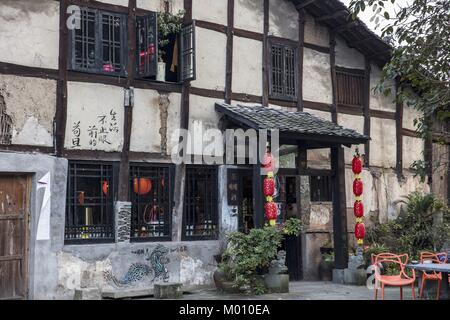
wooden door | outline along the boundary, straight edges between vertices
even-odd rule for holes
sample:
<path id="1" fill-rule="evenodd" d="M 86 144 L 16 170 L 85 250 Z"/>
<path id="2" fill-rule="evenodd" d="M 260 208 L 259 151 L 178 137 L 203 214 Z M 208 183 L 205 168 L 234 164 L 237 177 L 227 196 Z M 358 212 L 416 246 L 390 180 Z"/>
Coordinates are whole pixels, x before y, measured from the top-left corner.
<path id="1" fill-rule="evenodd" d="M 26 299 L 28 294 L 28 261 L 29 215 L 30 189 L 31 185 L 29 176 L 21 175 L 0 174 L 0 299 Z"/>

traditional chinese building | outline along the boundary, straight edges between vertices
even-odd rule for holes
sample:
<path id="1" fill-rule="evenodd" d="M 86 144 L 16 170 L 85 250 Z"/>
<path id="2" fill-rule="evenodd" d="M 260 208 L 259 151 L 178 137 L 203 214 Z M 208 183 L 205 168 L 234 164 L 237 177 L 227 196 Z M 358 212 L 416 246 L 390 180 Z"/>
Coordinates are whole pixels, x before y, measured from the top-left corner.
<path id="1" fill-rule="evenodd" d="M 280 131 L 281 157 L 278 179 L 280 218 L 300 217 L 306 226 L 300 238 L 285 243 L 291 280 L 318 280 L 319 248 L 327 241 L 334 241 L 337 278 L 348 265 L 348 248 L 354 246 L 354 229 L 351 161 L 356 146 L 364 156 L 365 164 L 362 176 L 365 184 L 364 203 L 367 221 L 386 221 L 396 216 L 398 199 L 414 190 L 432 190 L 448 198 L 448 167 L 433 176 L 431 185 L 421 183 L 409 168 L 416 159 L 435 159 L 449 148 L 416 138 L 414 120 L 420 116 L 415 110 L 371 90 L 378 82 L 382 68 L 389 58 L 390 47 L 358 20 L 353 22 L 346 7 L 340 1 L 288 0 L 14 0 L 0 3 L 0 298 L 72 299 L 76 290 L 122 291 L 141 288 L 150 289 L 156 281 L 182 282 L 185 288 L 213 287 L 212 275 L 217 265 L 214 256 L 223 251 L 223 240 L 227 232 L 260 227 L 264 224 L 263 201 L 259 166 L 241 165 L 173 164 L 171 153 L 176 144 L 170 137 L 177 129 L 270 128 Z M 158 44 L 164 30 L 158 27 L 157 12 L 176 14 L 181 10 L 185 13 L 179 35 L 168 37 L 163 51 Z M 198 155 L 204 149 L 192 148 L 188 155 Z"/>

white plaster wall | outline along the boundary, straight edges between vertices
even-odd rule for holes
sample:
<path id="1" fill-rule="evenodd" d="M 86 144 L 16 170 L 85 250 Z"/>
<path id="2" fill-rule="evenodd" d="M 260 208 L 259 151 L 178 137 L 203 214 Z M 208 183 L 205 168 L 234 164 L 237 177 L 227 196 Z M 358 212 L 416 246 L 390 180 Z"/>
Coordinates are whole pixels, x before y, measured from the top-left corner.
<path id="1" fill-rule="evenodd" d="M 298 18 L 298 13 L 293 3 L 288 1 L 282 0 L 273 0 L 269 2 L 269 34 L 275 36 L 291 39 L 297 41 L 299 33 Z"/>
<path id="2" fill-rule="evenodd" d="M 164 0 L 137 0 L 137 8 L 139 8 L 151 11 L 163 11 L 164 9 Z M 171 4 L 172 9 L 172 13 L 177 14 L 180 10 L 184 10 L 184 1 L 182 0 L 169 0 Z M 113 0 L 116 1 L 123 1 L 127 2 L 126 6 L 128 6 L 128 1 L 126 0 Z"/>
<path id="3" fill-rule="evenodd" d="M 190 100 L 189 129 L 192 141 L 188 143 L 188 154 L 202 154 L 204 147 L 210 142 L 201 140 L 205 131 L 209 129 L 218 129 L 218 127 L 220 116 L 215 110 L 215 104 L 218 100 L 216 99 L 203 97 L 195 95 L 191 95 Z"/>
<path id="4" fill-rule="evenodd" d="M 119 87 L 99 84 L 70 82 L 69 81 L 67 90 L 68 94 L 67 101 L 67 123 L 65 145 L 66 149 L 99 150 L 110 152 L 118 152 L 122 151 L 123 140 L 124 112 L 124 89 Z M 91 140 L 89 129 L 94 126 L 98 129 L 98 135 L 96 140 L 96 145 L 90 144 Z M 80 131 L 79 136 L 80 140 L 79 142 L 80 146 L 75 146 L 72 139 L 77 139 L 75 124 L 79 122 Z M 107 142 L 101 142 L 100 139 L 102 126 L 103 127 L 107 138 Z M 105 115 L 105 124 L 100 123 Z"/>
<path id="5" fill-rule="evenodd" d="M 126 6 L 127 8 L 128 4 L 128 0 L 99 0 L 99 2 L 101 2 L 115 5 Z M 147 0 L 146 2 L 152 2 Z M 139 0 L 138 1 L 139 3 Z"/>
<path id="6" fill-rule="evenodd" d="M 338 66 L 357 69 L 365 70 L 365 59 L 363 54 L 357 50 L 353 48 L 349 48 L 345 40 L 338 36 L 336 38 L 336 65 Z"/>
<path id="7" fill-rule="evenodd" d="M 423 160 L 424 158 L 423 152 L 424 150 L 424 140 L 420 138 L 405 136 L 403 136 L 403 167 L 406 168 L 410 168 L 414 161 Z"/>
<path id="8" fill-rule="evenodd" d="M 216 23 L 224 25 L 228 24 L 227 12 L 228 6 L 228 0 L 192 0 L 192 13 L 193 19 L 202 20 Z"/>
<path id="9" fill-rule="evenodd" d="M 422 113 L 417 110 L 413 108 L 406 105 L 406 102 L 403 107 L 403 128 L 411 130 L 416 130 L 417 126 L 414 124 L 414 120 L 419 119 L 422 117 Z"/>
<path id="10" fill-rule="evenodd" d="M 234 18 L 235 28 L 242 29 L 255 32 L 264 33 L 264 11 L 263 4 L 264 0 L 235 0 L 235 13 Z"/>
<path id="11" fill-rule="evenodd" d="M 56 81 L 7 75 L 0 75 L 0 94 L 4 99 L 6 107 L 6 114 L 10 116 L 12 121 L 12 143 L 25 145 L 48 146 L 53 146 L 53 120 L 55 115 L 56 105 Z"/>
<path id="12" fill-rule="evenodd" d="M 135 104 L 133 110 L 133 120 L 130 146 L 130 150 L 134 152 L 141 152 L 158 153 L 162 152 L 161 147 L 161 138 L 160 129 L 162 128 L 161 115 L 161 110 L 159 104 L 159 93 L 153 90 L 139 89 L 135 89 Z M 169 151 L 171 146 L 169 142 L 171 131 L 179 127 L 179 112 L 181 101 L 181 95 L 177 93 L 170 93 L 168 97 L 170 103 L 168 107 L 167 132 L 167 146 Z"/>
<path id="13" fill-rule="evenodd" d="M 232 90 L 236 93 L 244 93 L 261 96 L 262 94 L 262 54 L 263 46 L 262 42 L 239 37 L 234 37 L 233 54 L 233 81 Z"/>
<path id="14" fill-rule="evenodd" d="M 370 107 L 371 109 L 388 111 L 395 112 L 396 110 L 395 98 L 392 94 L 388 96 L 373 90 L 379 82 L 382 70 L 378 66 L 371 64 L 370 86 L 371 90 L 370 99 Z M 395 93 L 395 85 L 394 81 L 391 81 L 390 84 L 385 85 L 385 88 L 390 87 L 392 93 Z"/>
<path id="15" fill-rule="evenodd" d="M 304 108 L 304 112 L 306 112 L 311 114 L 328 121 L 332 121 L 332 117 L 330 112 L 323 111 L 312 109 Z"/>
<path id="16" fill-rule="evenodd" d="M 329 34 L 328 29 L 325 25 L 316 22 L 313 16 L 309 14 L 305 14 L 305 42 L 308 43 L 322 46 L 329 47 Z"/>
<path id="17" fill-rule="evenodd" d="M 197 79 L 192 82 L 192 86 L 214 90 L 225 91 L 226 65 L 226 52 L 227 38 L 225 34 L 202 28 L 196 28 L 197 35 L 196 36 L 196 57 Z"/>
<path id="18" fill-rule="evenodd" d="M 356 130 L 359 134 L 364 134 L 364 116 L 360 116 L 343 114 L 338 114 L 338 124 L 346 128 Z M 352 162 L 356 146 L 352 146 L 351 148 L 344 148 L 344 155 L 346 164 Z M 362 145 L 358 145 L 360 154 L 364 154 L 365 150 L 364 144 L 360 144 Z"/>
<path id="19" fill-rule="evenodd" d="M 370 136 L 372 140 L 370 142 L 370 165 L 373 165 L 386 168 L 396 168 L 396 124 L 395 120 L 377 118 L 371 117 L 371 132 Z"/>
<path id="20" fill-rule="evenodd" d="M 305 48 L 304 51 L 304 62 L 303 85 L 303 94 L 304 100 L 332 104 L 332 99 L 331 73 L 330 62 L 330 58 L 329 54 L 320 53 L 311 49 Z"/>
<path id="21" fill-rule="evenodd" d="M 59 43 L 59 2 L 51 0 L 32 1 L 30 0 L 19 0 L 11 1 L 0 1 L 0 32 L 1 36 L 0 47 L 0 61 L 10 63 L 28 66 L 54 69 L 58 69 Z"/>

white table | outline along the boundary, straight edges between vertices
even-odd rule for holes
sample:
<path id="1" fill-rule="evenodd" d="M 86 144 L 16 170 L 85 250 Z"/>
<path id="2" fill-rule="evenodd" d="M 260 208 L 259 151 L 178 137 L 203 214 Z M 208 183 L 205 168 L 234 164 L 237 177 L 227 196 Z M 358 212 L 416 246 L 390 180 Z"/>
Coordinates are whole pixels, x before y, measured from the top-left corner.
<path id="1" fill-rule="evenodd" d="M 442 273 L 442 285 L 440 297 L 441 300 L 450 300 L 449 291 L 449 281 L 448 279 L 450 271 L 450 264 L 446 263 L 447 264 L 429 263 L 425 264 L 421 263 L 423 264 L 408 264 L 407 267 L 417 270 L 422 271 L 434 272 L 433 271 Z"/>

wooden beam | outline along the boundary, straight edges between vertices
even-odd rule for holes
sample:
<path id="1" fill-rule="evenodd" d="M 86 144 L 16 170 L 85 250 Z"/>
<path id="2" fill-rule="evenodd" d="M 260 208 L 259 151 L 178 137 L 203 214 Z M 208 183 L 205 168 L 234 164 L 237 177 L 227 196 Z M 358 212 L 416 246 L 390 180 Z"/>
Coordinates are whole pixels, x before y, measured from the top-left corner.
<path id="1" fill-rule="evenodd" d="M 338 116 L 337 95 L 337 87 L 336 64 L 336 49 L 335 51 L 336 43 L 336 36 L 334 31 L 330 30 L 329 34 L 330 42 L 330 66 L 331 70 L 332 90 L 332 121 L 337 124 L 338 122 Z"/>
<path id="2" fill-rule="evenodd" d="M 269 63 L 271 56 L 270 51 L 270 47 L 268 38 L 269 28 L 269 0 L 264 0 L 264 24 L 263 28 L 264 32 L 263 33 L 264 38 L 263 41 L 263 88 L 262 105 L 268 108 L 269 102 L 270 80 L 269 73 L 271 70 L 269 69 L 270 63 Z"/>
<path id="3" fill-rule="evenodd" d="M 228 0 L 227 19 L 228 25 L 226 29 L 227 31 L 227 38 L 226 61 L 226 73 L 225 96 L 225 103 L 231 103 L 232 95 L 232 81 L 233 77 L 232 73 L 233 67 L 233 55 L 234 21 L 234 12 L 235 0 Z"/>
<path id="4" fill-rule="evenodd" d="M 317 1 L 318 0 L 307 0 L 301 3 L 296 5 L 296 9 L 299 10 L 303 9 L 307 7 Z"/>
<path id="5" fill-rule="evenodd" d="M 342 270 L 348 268 L 348 248 L 347 219 L 346 196 L 345 171 L 345 165 L 344 152 L 343 148 L 340 146 L 331 148 L 331 164 L 332 170 L 335 174 L 332 179 L 332 183 L 333 219 L 334 255 L 335 255 L 335 268 Z"/>
<path id="6" fill-rule="evenodd" d="M 228 33 L 227 28 L 228 27 L 221 24 L 200 20 L 196 20 L 196 27 L 198 27 L 214 31 L 226 34 Z"/>
<path id="7" fill-rule="evenodd" d="M 133 118 L 133 105 L 124 106 L 124 124 L 123 145 L 120 165 L 119 170 L 119 178 L 118 197 L 119 201 L 129 201 L 129 158 L 131 139 L 131 134 Z M 126 88 L 129 90 L 134 87 L 136 64 L 135 53 L 136 45 L 136 6 L 137 8 L 136 0 L 129 0 L 128 11 L 128 43 L 127 82 Z"/>
<path id="8" fill-rule="evenodd" d="M 254 219 L 254 224 L 255 228 L 262 228 L 264 225 L 264 206 L 263 189 L 263 185 L 262 180 L 263 178 L 261 174 L 261 165 L 258 163 L 253 165 L 253 183 L 252 187 L 253 197 Z"/>
<path id="9" fill-rule="evenodd" d="M 347 44 L 351 47 L 354 47 L 360 44 L 370 40 L 373 40 L 373 38 L 369 37 L 367 37 L 356 41 L 350 42 Z"/>
<path id="10" fill-rule="evenodd" d="M 356 21 L 351 21 L 344 24 L 340 25 L 333 29 L 334 32 L 338 33 L 346 30 L 351 29 L 359 25 L 360 24 Z"/>
<path id="11" fill-rule="evenodd" d="M 370 61 L 366 56 L 365 61 L 364 87 L 363 98 L 363 102 L 364 124 L 364 135 L 370 137 L 371 133 L 370 100 L 370 91 L 371 89 L 370 84 L 370 80 L 371 68 Z M 365 142 L 365 155 L 364 159 L 366 168 L 370 166 L 370 141 Z"/>
<path id="12" fill-rule="evenodd" d="M 374 52 L 376 53 L 370 54 L 367 58 L 370 60 L 376 58 L 380 56 L 383 56 L 391 53 L 391 51 L 389 48 L 388 50 L 384 50 L 379 52 Z"/>
<path id="13" fill-rule="evenodd" d="M 305 32 L 305 11 L 302 9 L 298 9 L 299 40 L 298 47 L 298 61 L 297 65 L 298 69 L 297 74 L 298 74 L 297 97 L 297 110 L 302 112 L 304 108 L 303 95 L 303 80 L 304 58 Z"/>
<path id="14" fill-rule="evenodd" d="M 319 17 L 314 20 L 317 22 L 321 22 L 337 18 L 338 17 L 345 15 L 345 14 L 350 15 L 350 13 L 346 10 L 335 11 L 334 13 Z"/>
<path id="15" fill-rule="evenodd" d="M 12 75 L 25 77 L 29 77 L 46 79 L 59 80 L 59 70 L 55 69 L 49 69 L 34 67 L 24 66 L 10 63 L 0 62 L 0 74 L 8 75 Z"/>
<path id="16" fill-rule="evenodd" d="M 397 146 L 396 153 L 396 167 L 397 175 L 399 182 L 403 176 L 403 136 L 402 132 L 403 122 L 403 102 L 396 97 L 396 142 Z M 400 87 L 400 82 L 398 78 L 396 80 L 396 94 L 398 94 Z"/>
<path id="17" fill-rule="evenodd" d="M 68 0 L 61 0 L 60 5 L 59 22 L 59 49 L 58 72 L 57 93 L 56 101 L 55 124 L 55 149 L 57 157 L 61 157 L 64 149 L 66 125 L 67 119 L 67 81 L 68 59 L 69 33 L 67 26 L 67 14 Z"/>

